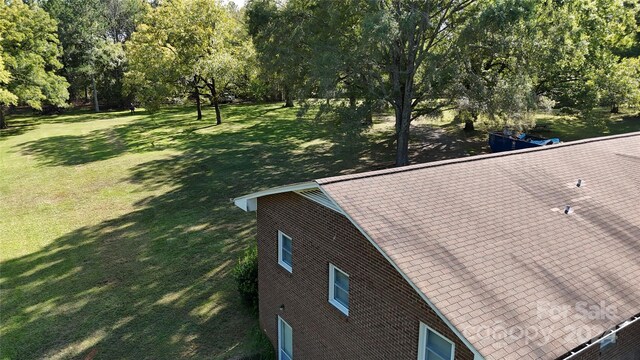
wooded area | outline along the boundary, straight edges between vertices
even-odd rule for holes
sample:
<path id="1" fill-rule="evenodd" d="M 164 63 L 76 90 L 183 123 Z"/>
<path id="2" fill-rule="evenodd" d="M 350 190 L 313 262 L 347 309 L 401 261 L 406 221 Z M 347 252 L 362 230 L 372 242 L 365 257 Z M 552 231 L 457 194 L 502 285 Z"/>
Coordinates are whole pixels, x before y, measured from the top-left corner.
<path id="1" fill-rule="evenodd" d="M 204 0 L 35 0 L 31 1 L 4 1 L 0 7 L 0 128 L 8 127 L 4 116 L 18 105 L 50 113 L 74 105 L 91 104 L 95 110 L 141 106 L 152 112 L 165 105 L 194 101 L 198 119 L 202 118 L 203 102 L 214 107 L 217 125 L 223 122 L 218 103 L 231 96 L 248 101 L 282 101 L 286 107 L 318 100 L 325 104 L 324 110 L 339 114 L 347 121 L 368 126 L 373 113 L 389 105 L 396 116 L 396 166 L 407 165 L 410 123 L 420 116 L 433 116 L 453 108 L 469 130 L 480 117 L 497 121 L 524 121 L 541 108 L 567 108 L 587 116 L 597 106 L 607 106 L 613 112 L 640 105 L 640 5 L 634 0 L 524 0 L 436 0 L 430 1 L 354 0 L 342 1 L 320 0 L 251 0 L 242 9 L 232 3 Z"/>

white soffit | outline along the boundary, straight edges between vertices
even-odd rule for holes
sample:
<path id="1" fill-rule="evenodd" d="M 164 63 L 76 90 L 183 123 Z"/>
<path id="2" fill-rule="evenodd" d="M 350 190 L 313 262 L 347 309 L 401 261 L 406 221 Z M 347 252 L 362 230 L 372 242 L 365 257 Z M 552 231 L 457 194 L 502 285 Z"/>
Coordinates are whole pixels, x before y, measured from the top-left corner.
<path id="1" fill-rule="evenodd" d="M 296 193 L 324 206 L 333 210 L 341 214 L 345 214 L 344 213 L 341 208 L 318 188 L 314 188 L 310 189 L 298 191 Z"/>

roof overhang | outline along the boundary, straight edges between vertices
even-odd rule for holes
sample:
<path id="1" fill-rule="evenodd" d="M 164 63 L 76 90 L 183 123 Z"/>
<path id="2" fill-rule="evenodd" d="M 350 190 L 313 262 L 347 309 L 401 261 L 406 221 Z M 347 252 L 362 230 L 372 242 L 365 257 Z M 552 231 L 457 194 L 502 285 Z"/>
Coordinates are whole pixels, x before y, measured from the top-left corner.
<path id="1" fill-rule="evenodd" d="M 278 187 L 272 188 L 265 190 L 253 193 L 233 199 L 234 204 L 243 210 L 248 212 L 252 212 L 257 210 L 257 199 L 260 197 L 282 193 L 299 191 L 319 188 L 319 186 L 316 182 L 312 181 L 313 182 L 307 182 L 294 184 Z"/>

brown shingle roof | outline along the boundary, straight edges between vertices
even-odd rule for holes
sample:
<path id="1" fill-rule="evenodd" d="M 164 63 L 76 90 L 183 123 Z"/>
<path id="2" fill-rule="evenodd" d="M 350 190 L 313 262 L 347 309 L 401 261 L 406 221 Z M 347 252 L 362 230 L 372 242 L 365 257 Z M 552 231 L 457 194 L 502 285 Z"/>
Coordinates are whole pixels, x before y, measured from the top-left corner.
<path id="1" fill-rule="evenodd" d="M 318 184 L 377 245 L 455 327 L 487 358 L 514 359 L 556 358 L 640 311 L 640 133 L 563 144 L 538 149 L 467 158 L 318 180 Z M 586 312 L 602 306 L 609 312 L 602 319 Z M 519 335 L 507 336 L 499 329 L 530 331 L 530 336 Z M 564 205 L 571 205 L 574 212 L 568 215 L 564 213 Z M 584 179 L 584 186 L 575 187 L 577 179 Z M 498 332 L 492 336 L 483 326 Z"/>

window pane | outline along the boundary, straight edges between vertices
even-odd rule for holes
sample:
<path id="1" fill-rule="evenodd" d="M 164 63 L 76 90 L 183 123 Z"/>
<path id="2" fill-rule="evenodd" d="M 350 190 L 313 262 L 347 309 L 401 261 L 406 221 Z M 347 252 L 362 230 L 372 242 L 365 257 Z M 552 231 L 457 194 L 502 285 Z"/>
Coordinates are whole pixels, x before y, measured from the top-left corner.
<path id="1" fill-rule="evenodd" d="M 292 244 L 292 239 L 284 235 L 282 235 L 282 246 L 283 250 L 285 250 L 289 252 L 291 252 Z"/>
<path id="2" fill-rule="evenodd" d="M 280 320 L 280 328 L 281 326 L 280 333 L 281 338 L 280 341 L 280 351 L 282 358 L 287 359 L 292 359 L 292 331 L 291 327 L 287 325 L 284 321 Z"/>
<path id="3" fill-rule="evenodd" d="M 334 281 L 336 285 L 348 292 L 349 290 L 349 278 L 338 270 L 335 270 Z"/>
<path id="4" fill-rule="evenodd" d="M 334 298 L 344 306 L 347 308 L 349 307 L 349 293 L 346 291 L 335 285 L 334 290 Z"/>
<path id="5" fill-rule="evenodd" d="M 290 266 L 291 266 L 292 262 L 292 254 L 289 252 L 283 249 L 282 252 L 282 261 Z"/>
<path id="6" fill-rule="evenodd" d="M 442 337 L 432 331 L 428 331 L 427 338 L 427 354 L 430 351 L 438 355 L 444 359 L 450 359 L 451 352 L 452 348 L 452 344 L 450 343 Z"/>
<path id="7" fill-rule="evenodd" d="M 427 349 L 426 356 L 425 360 L 450 360 L 449 357 L 445 358 L 442 357 L 432 351 Z"/>

